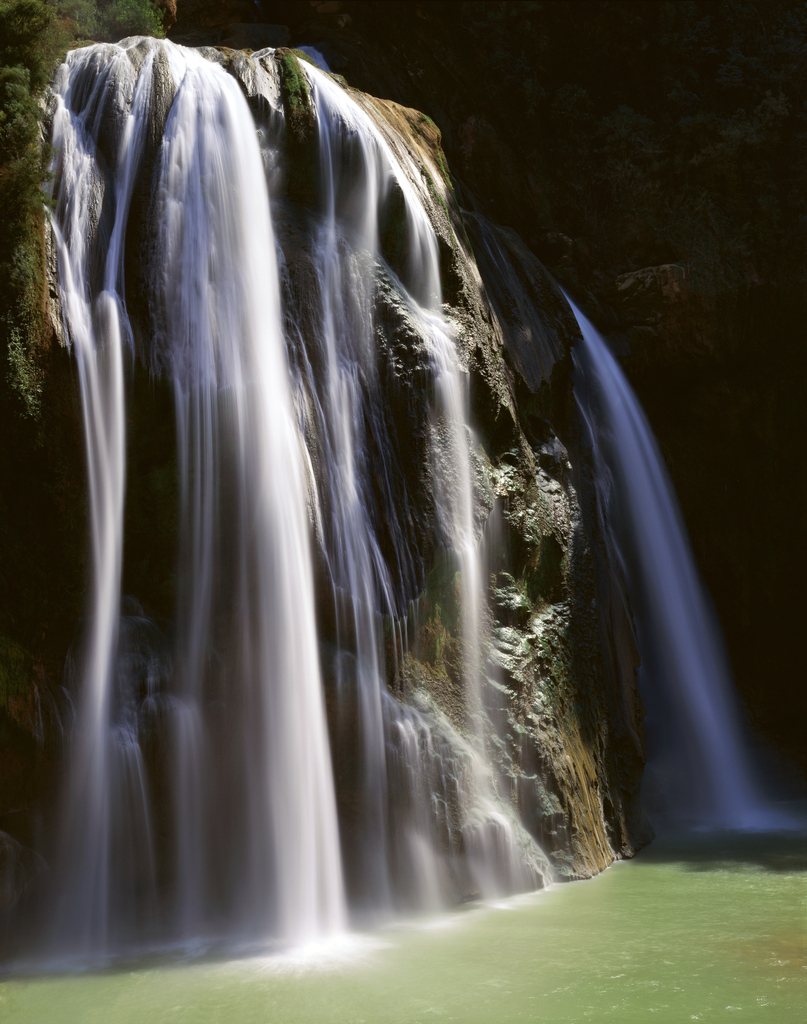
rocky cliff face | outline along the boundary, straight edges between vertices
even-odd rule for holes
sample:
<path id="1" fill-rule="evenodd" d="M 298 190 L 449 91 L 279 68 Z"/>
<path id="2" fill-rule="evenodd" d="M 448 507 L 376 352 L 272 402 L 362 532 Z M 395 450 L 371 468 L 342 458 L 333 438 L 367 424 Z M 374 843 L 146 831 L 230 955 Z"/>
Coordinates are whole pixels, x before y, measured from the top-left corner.
<path id="1" fill-rule="evenodd" d="M 488 739 L 488 754 L 499 770 L 506 794 L 528 829 L 551 855 L 559 877 L 585 877 L 604 868 L 614 855 L 629 856 L 650 837 L 637 797 L 644 756 L 641 721 L 643 713 L 634 678 L 637 657 L 622 578 L 593 492 L 591 461 L 571 393 L 569 349 L 577 330 L 554 282 L 514 232 L 459 211 L 438 131 L 416 111 L 374 99 L 371 105 L 405 139 L 421 165 L 431 167 L 439 200 L 431 212 L 442 246 L 443 287 L 447 317 L 455 327 L 471 376 L 472 417 L 478 428 L 477 460 L 479 516 L 489 516 L 490 580 L 487 642 L 492 646 L 485 709 L 494 725 Z M 389 687 L 404 700 L 421 686 L 460 729 L 469 713 L 460 675 L 462 593 L 451 573 L 438 563 L 429 573 L 420 606 L 412 654 Z"/>

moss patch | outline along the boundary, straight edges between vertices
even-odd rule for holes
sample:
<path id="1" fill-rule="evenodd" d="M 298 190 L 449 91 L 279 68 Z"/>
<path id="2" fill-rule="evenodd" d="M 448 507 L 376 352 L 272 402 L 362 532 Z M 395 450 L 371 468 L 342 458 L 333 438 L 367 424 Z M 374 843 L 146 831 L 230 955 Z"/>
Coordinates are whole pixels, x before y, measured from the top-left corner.
<path id="1" fill-rule="evenodd" d="M 275 57 L 279 67 L 283 100 L 291 133 L 298 142 L 305 142 L 313 132 L 316 118 L 306 79 L 299 65 L 298 56 L 306 57 L 298 51 L 293 51 L 285 48 L 276 49 Z"/>
<path id="2" fill-rule="evenodd" d="M 315 205 L 319 192 L 319 178 L 316 115 L 305 76 L 300 66 L 296 53 L 287 48 L 278 48 L 275 52 L 287 125 L 287 187 L 290 198 L 306 205 Z"/>
<path id="3" fill-rule="evenodd" d="M 298 60 L 304 61 L 312 66 L 317 67 L 316 63 L 312 60 L 310 56 L 300 49 L 294 48 L 289 53 Z"/>

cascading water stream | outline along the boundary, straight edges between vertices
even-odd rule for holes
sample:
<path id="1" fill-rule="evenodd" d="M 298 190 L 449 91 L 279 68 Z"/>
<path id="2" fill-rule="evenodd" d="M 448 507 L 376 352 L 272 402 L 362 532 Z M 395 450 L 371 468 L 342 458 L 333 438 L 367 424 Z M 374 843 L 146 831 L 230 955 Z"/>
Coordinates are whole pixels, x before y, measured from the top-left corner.
<path id="1" fill-rule="evenodd" d="M 337 591 L 337 628 L 355 652 L 355 685 L 358 702 L 358 727 L 362 736 L 362 786 L 364 793 L 359 851 L 366 898 L 374 907 L 388 906 L 392 898 L 388 870 L 386 803 L 387 784 L 382 703 L 383 671 L 378 644 L 380 613 L 393 614 L 396 602 L 389 573 L 372 528 L 366 453 L 368 441 L 362 383 L 373 380 L 376 371 L 373 344 L 373 299 L 371 281 L 361 262 L 377 252 L 376 207 L 386 184 L 387 169 L 378 162 L 378 155 L 361 130 L 361 122 L 329 79 L 309 73 L 317 115 L 320 167 L 325 191 L 325 212 L 315 241 L 314 258 L 322 284 L 320 316 L 315 330 L 321 340 L 326 377 L 319 404 L 321 431 L 328 458 L 329 521 L 324 538 L 331 576 Z M 337 212 L 339 189 L 356 189 L 356 212 L 349 226 L 353 235 L 348 248 Z M 350 170 L 362 183 L 341 180 L 343 133 L 353 135 L 346 141 L 356 149 L 358 166 Z"/>
<path id="2" fill-rule="evenodd" d="M 210 898 L 231 932 L 301 941 L 342 928 L 344 917 L 338 837 L 315 632 L 313 586 L 300 438 L 294 422 L 280 315 L 277 270 L 263 165 L 250 111 L 235 80 L 194 52 L 154 42 L 139 69 L 125 44 L 71 53 L 58 81 L 53 141 L 59 146 L 59 203 L 55 219 L 66 325 L 80 366 L 90 481 L 94 584 L 66 826 L 70 850 L 62 889 L 67 895 L 60 933 L 74 948 L 97 949 L 106 946 L 115 892 L 126 885 L 110 851 L 133 825 L 112 819 L 109 750 L 116 734 L 127 757 L 141 757 L 136 724 L 126 728 L 136 694 L 127 694 L 113 707 L 121 568 L 124 473 L 124 352 L 133 343 L 123 299 L 122 254 L 130 194 L 142 161 L 142 139 L 149 127 L 148 97 L 154 66 L 167 63 L 176 89 L 157 161 L 154 223 L 158 225 L 150 262 L 156 313 L 151 362 L 175 381 L 184 533 L 176 694 L 158 694 L 171 727 L 176 899 L 166 932 L 188 938 L 212 928 Z M 116 186 L 104 198 L 114 210 L 101 295 L 94 299 L 92 277 L 98 197 L 103 184 L 99 137 L 113 120 L 121 140 L 112 158 Z M 239 726 L 223 738 L 229 759 L 213 747 L 203 720 L 213 687 L 225 683 Z M 204 853 L 223 819 L 234 831 L 210 863 Z M 224 772 L 232 791 L 217 795 L 210 775 Z M 210 659 L 223 661 L 222 678 L 211 680 Z M 154 694 L 135 713 L 142 718 L 154 711 Z M 139 922 L 128 920 L 121 931 L 137 935 Z M 138 772 L 143 806 L 147 786 Z M 87 99 L 88 80 L 100 70 Z"/>
<path id="3" fill-rule="evenodd" d="M 69 930 L 78 948 L 103 945 L 107 938 L 109 904 L 116 879 L 110 875 L 111 803 L 116 754 L 135 761 L 134 785 L 142 784 L 142 763 L 127 738 L 117 746 L 110 729 L 114 661 L 117 643 L 122 551 L 125 462 L 124 390 L 124 350 L 131 342 L 122 289 L 123 245 L 128 209 L 142 152 L 150 92 L 151 59 L 147 58 L 147 73 L 138 77 L 125 51 L 116 48 L 105 67 L 96 68 L 93 54 L 84 53 L 73 60 L 73 75 L 64 65 L 55 84 L 54 145 L 59 151 L 60 191 L 54 225 L 60 261 L 61 297 L 68 332 L 79 367 L 89 484 L 93 573 L 83 675 L 66 816 L 65 859 L 71 881 L 63 893 L 60 930 Z M 110 191 L 114 192 L 114 212 L 97 296 L 90 246 L 102 214 L 96 201 L 102 184 L 95 156 L 94 134 L 100 132 L 104 103 L 111 93 L 113 105 L 125 113 L 117 121 L 117 167 Z M 89 86 L 84 68 L 97 75 Z M 72 114 L 74 103 L 83 115 Z M 135 795 L 135 802 L 142 802 L 142 792 Z M 144 838 L 147 854 L 151 837 Z"/>
<path id="4" fill-rule="evenodd" d="M 433 416 L 432 476 L 440 543 L 457 559 L 462 591 L 463 676 L 471 743 L 466 747 L 468 787 L 463 793 L 463 839 L 474 886 L 489 894 L 535 885 L 540 873 L 523 861 L 526 835 L 501 811 L 486 762 L 482 692 L 483 583 L 481 525 L 475 522 L 471 434 L 465 388 L 452 332 L 442 315 L 438 243 L 414 183 L 423 179 L 401 146 L 394 151 L 368 113 L 324 73 L 305 67 L 317 113 L 321 170 L 325 191 L 325 213 L 316 244 L 316 261 L 323 291 L 322 319 L 317 329 L 325 344 L 328 383 L 320 408 L 329 455 L 328 505 L 333 518 L 328 558 L 335 584 L 349 598 L 355 642 L 369 827 L 365 828 L 363 850 L 374 903 L 388 899 L 389 885 L 385 833 L 388 756 L 405 765 L 413 790 L 423 789 L 421 762 L 432 758 L 413 740 L 418 731 L 425 732 L 427 749 L 432 742 L 424 719 L 413 733 L 413 720 L 386 696 L 380 645 L 379 613 L 394 619 L 413 595 L 397 592 L 380 548 L 371 510 L 377 480 L 369 479 L 368 446 L 384 449 L 379 414 L 368 410 L 377 373 L 374 345 L 374 274 L 386 267 L 378 226 L 392 207 L 403 243 L 395 272 L 407 313 L 425 344 L 436 400 Z M 421 812 L 405 823 L 417 904 L 432 906 L 440 873 L 437 836 L 431 835 Z M 397 566 L 409 566 L 415 561 L 409 551 L 396 551 Z M 385 466 L 383 480 L 388 489 L 391 475 Z"/>
<path id="5" fill-rule="evenodd" d="M 235 81 L 195 54 L 182 55 L 186 65 L 165 129 L 156 209 L 161 259 L 156 287 L 164 314 L 156 344 L 166 348 L 178 394 L 179 437 L 190 440 L 181 476 L 185 496 L 195 484 L 208 488 L 193 504 L 193 580 L 187 628 L 191 686 L 209 646 L 211 588 L 232 586 L 232 607 L 218 611 L 231 618 L 227 628 L 233 656 L 245 683 L 245 705 L 253 725 L 244 733 L 248 851 L 241 895 L 245 907 L 258 905 L 256 928 L 266 929 L 268 904 L 273 903 L 271 930 L 295 942 L 333 931 L 343 923 L 336 820 L 318 658 L 301 439 L 294 423 L 281 322 L 277 270 L 264 173 L 251 116 Z M 234 476 L 232 520 L 223 519 L 221 496 L 215 493 L 225 473 Z M 210 585 L 217 537 L 233 563 Z M 275 891 L 266 885 L 267 865 L 274 866 Z M 220 462 L 225 453 L 231 462 L 225 471 Z"/>
<path id="6" fill-rule="evenodd" d="M 612 491 L 603 497 L 615 518 L 639 626 L 641 654 L 649 669 L 648 683 L 656 688 L 662 680 L 675 720 L 665 722 L 665 732 L 675 732 L 676 754 L 671 770 L 679 777 L 666 779 L 666 787 L 683 805 L 676 809 L 708 826 L 738 829 L 765 829 L 785 824 L 761 799 L 743 747 L 738 717 L 732 698 L 730 676 L 717 627 L 702 588 L 671 484 L 647 420 L 621 369 L 594 327 L 570 301 L 582 333 L 583 343 L 575 349 L 577 370 L 575 396 L 592 435 L 601 483 Z"/>

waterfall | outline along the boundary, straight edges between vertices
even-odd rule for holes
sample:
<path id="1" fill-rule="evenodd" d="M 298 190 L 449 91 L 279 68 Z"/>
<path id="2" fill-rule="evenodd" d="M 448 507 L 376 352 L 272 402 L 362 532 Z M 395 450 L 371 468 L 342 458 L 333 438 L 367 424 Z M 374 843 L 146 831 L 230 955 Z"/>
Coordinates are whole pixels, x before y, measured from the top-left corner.
<path id="1" fill-rule="evenodd" d="M 534 887 L 552 875 L 546 859 L 498 791 L 487 748 L 495 727 L 486 714 L 485 568 L 466 371 L 442 305 L 438 241 L 429 218 L 429 189 L 416 160 L 366 98 L 347 92 L 324 71 L 303 67 L 314 120 L 307 141 L 286 118 L 274 50 L 227 62 L 217 51 L 137 38 L 72 52 L 58 73 L 53 90 L 54 195 L 59 287 L 67 337 L 79 368 L 89 479 L 92 584 L 84 629 L 70 656 L 69 679 L 79 695 L 56 880 L 55 943 L 80 953 L 136 942 L 235 939 L 297 943 L 340 931 L 347 921 L 345 884 L 353 913 L 385 915 L 398 907 L 434 908 L 473 893 L 496 894 Z M 179 490 L 176 612 L 167 635 L 122 588 L 128 382 L 135 359 L 173 385 Z M 450 722 L 424 690 L 404 681 L 418 598 L 435 563 L 456 576 L 460 590 L 465 723 Z"/>
<path id="2" fill-rule="evenodd" d="M 82 690 L 66 815 L 68 830 L 66 857 L 70 881 L 63 891 L 63 920 L 79 947 L 103 944 L 107 938 L 109 902 L 116 883 L 110 849 L 114 820 L 127 796 L 142 807 L 142 765 L 130 742 L 130 730 L 123 726 L 117 735 L 111 720 L 120 597 L 125 466 L 123 353 L 131 341 L 121 285 L 125 223 L 142 151 L 150 91 L 150 56 L 146 74 L 138 76 L 125 51 L 115 48 L 98 68 L 96 54 L 85 52 L 72 60 L 72 74 L 63 66 L 55 86 L 58 98 L 53 130 L 53 144 L 60 152 L 59 170 L 61 181 L 55 226 L 60 262 L 61 300 L 79 371 L 88 469 L 93 569 Z M 94 132 L 98 133 L 105 101 L 120 112 L 107 145 L 116 158 L 110 190 L 114 195 L 114 212 L 105 211 L 109 238 L 105 254 L 93 265 L 92 236 L 100 227 L 99 192 L 103 188 L 95 156 Z M 116 761 L 124 762 L 124 800 L 113 802 L 114 776 L 120 772 Z M 149 853 L 148 826 L 132 839 Z M 72 116 L 71 106 L 77 106 L 84 116 Z"/>
<path id="3" fill-rule="evenodd" d="M 341 884 L 333 787 L 318 662 L 302 443 L 294 421 L 280 311 L 278 275 L 264 172 L 251 114 L 235 81 L 197 55 L 182 53 L 182 75 L 164 132 L 155 213 L 159 227 L 155 290 L 163 316 L 155 343 L 167 356 L 177 392 L 182 494 L 191 524 L 190 597 L 180 610 L 180 622 L 187 618 L 186 700 L 198 704 L 204 654 L 224 618 L 222 641 L 244 683 L 243 743 L 246 823 L 246 854 L 238 898 L 260 931 L 270 922 L 281 936 L 298 941 L 334 930 L 342 924 Z M 267 868 L 274 867 L 275 885 L 267 885 Z M 229 492 L 216 494 L 227 476 Z"/>
<path id="4" fill-rule="evenodd" d="M 233 931 L 298 941 L 341 928 L 344 917 L 338 835 L 317 646 L 302 445 L 293 412 L 280 311 L 277 264 L 262 159 L 249 108 L 235 80 L 194 52 L 161 43 L 121 45 L 76 51 L 59 73 L 54 124 L 59 180 L 55 228 L 59 246 L 61 293 L 68 334 L 79 365 L 90 483 L 93 587 L 82 666 L 81 699 L 65 819 L 66 844 L 60 936 L 75 948 L 103 948 L 113 927 L 129 937 L 153 930 L 156 922 L 143 920 L 142 898 L 135 921 L 116 909 L 117 895 L 129 885 L 154 886 L 147 869 L 155 854 L 148 816 L 149 792 L 138 735 L 158 699 L 170 725 L 176 896 L 164 929 L 183 938 L 212 928 L 211 903 Z M 151 294 L 156 309 L 150 360 L 174 380 L 184 525 L 174 688 L 138 702 L 137 681 L 129 687 L 118 667 L 125 452 L 124 360 L 134 348 L 122 281 L 122 255 L 129 202 L 137 173 L 143 174 L 143 139 L 154 123 L 149 101 L 157 69 L 170 72 L 175 92 L 156 159 Z M 237 724 L 219 722 L 214 745 L 202 708 L 226 685 Z M 224 826 L 233 836 L 208 857 L 209 837 Z M 125 775 L 126 798 L 113 794 L 115 773 Z M 102 291 L 94 292 L 97 261 L 103 262 Z M 225 662 L 217 679 L 210 661 Z"/>
<path id="5" fill-rule="evenodd" d="M 664 787 L 681 804 L 675 810 L 708 826 L 741 829 L 770 828 L 783 823 L 763 804 L 745 751 L 728 668 L 718 627 L 699 579 L 674 492 L 648 422 L 626 378 L 595 328 L 570 301 L 582 333 L 582 344 L 575 348 L 576 375 L 575 396 L 592 436 L 604 505 L 610 507 L 616 526 L 638 623 L 646 683 L 645 698 L 657 716 L 666 718 L 657 738 L 660 745 L 675 744 Z"/>

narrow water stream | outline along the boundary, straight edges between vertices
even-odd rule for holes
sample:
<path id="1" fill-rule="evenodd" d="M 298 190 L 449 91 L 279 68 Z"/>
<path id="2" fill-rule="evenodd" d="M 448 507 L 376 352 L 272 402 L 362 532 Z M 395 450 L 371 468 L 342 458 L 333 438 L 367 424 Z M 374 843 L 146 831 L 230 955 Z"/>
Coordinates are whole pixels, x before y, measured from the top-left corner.
<path id="1" fill-rule="evenodd" d="M 11 979 L 0 983 L 0 1018 L 6 1024 L 182 1022 L 186 1024 L 292 1022 L 355 1024 L 426 1024 L 433 1021 L 492 1022 L 666 1021 L 746 1021 L 791 1024 L 801 1020 L 807 996 L 807 846 L 804 835 L 694 833 L 663 836 L 631 862 L 619 862 L 597 878 L 496 902 L 472 904 L 443 916 L 420 919 L 285 956 L 180 962 L 154 958 L 97 973 Z"/>

